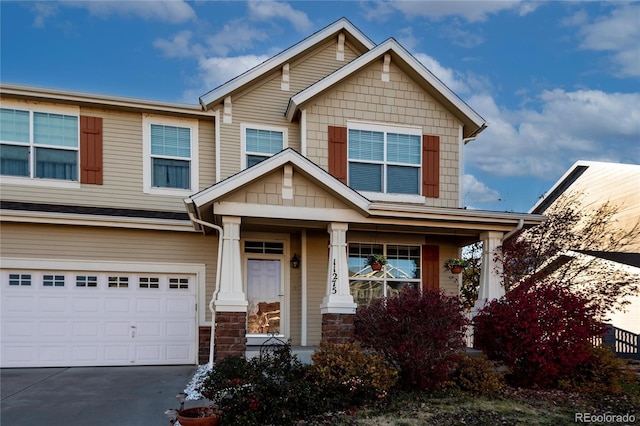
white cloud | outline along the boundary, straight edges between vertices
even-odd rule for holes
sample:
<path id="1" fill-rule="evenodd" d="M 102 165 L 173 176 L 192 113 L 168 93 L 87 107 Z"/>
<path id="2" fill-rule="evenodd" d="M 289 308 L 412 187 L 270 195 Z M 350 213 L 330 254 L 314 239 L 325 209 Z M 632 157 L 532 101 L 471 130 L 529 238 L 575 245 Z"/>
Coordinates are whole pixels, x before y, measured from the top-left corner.
<path id="1" fill-rule="evenodd" d="M 469 88 L 453 69 L 442 66 L 439 62 L 429 55 L 422 53 L 418 53 L 413 56 L 455 93 L 460 94 L 469 92 Z"/>
<path id="2" fill-rule="evenodd" d="M 199 68 L 203 85 L 209 90 L 241 74 L 268 59 L 270 56 L 262 55 L 245 55 L 234 57 L 217 57 L 203 58 L 199 60 Z"/>
<path id="3" fill-rule="evenodd" d="M 161 51 L 164 56 L 171 58 L 180 58 L 197 56 L 202 54 L 203 50 L 202 46 L 196 43 L 191 45 L 192 31 L 185 30 L 176 34 L 169 40 L 160 38 L 153 41 L 153 46 Z"/>
<path id="4" fill-rule="evenodd" d="M 490 188 L 486 185 L 478 180 L 475 176 L 466 173 L 463 177 L 463 192 L 464 205 L 470 207 L 476 204 L 483 204 L 494 203 L 500 200 L 500 195 L 498 191 Z"/>
<path id="5" fill-rule="evenodd" d="M 611 61 L 615 66 L 614 75 L 621 77 L 640 77 L 640 24 L 640 4 L 632 3 L 613 9 L 608 16 L 601 17 L 590 23 L 584 13 L 580 12 L 571 19 L 563 23 L 579 27 L 579 35 L 582 39 L 580 49 L 611 52 Z"/>
<path id="6" fill-rule="evenodd" d="M 224 25 L 223 30 L 207 38 L 207 44 L 210 51 L 217 55 L 225 56 L 232 51 L 240 51 L 252 47 L 254 41 L 262 41 L 268 39 L 268 34 L 264 31 L 258 29 L 246 23 L 235 20 Z"/>
<path id="7" fill-rule="evenodd" d="M 101 17 L 108 17 L 112 15 L 129 16 L 136 16 L 145 19 L 173 23 L 182 23 L 196 19 L 196 13 L 186 1 L 180 0 L 167 0 L 163 1 L 147 0 L 139 0 L 135 1 L 123 0 L 93 0 L 95 1 L 77 2 L 69 2 L 66 4 L 78 7 L 82 7 L 88 9 L 91 14 Z"/>
<path id="8" fill-rule="evenodd" d="M 261 1 L 250 1 L 248 4 L 248 9 L 250 17 L 257 20 L 270 20 L 276 18 L 282 18 L 289 21 L 299 32 L 308 32 L 313 26 L 306 13 L 294 9 L 287 3 L 270 0 L 263 0 Z"/>
<path id="9" fill-rule="evenodd" d="M 525 3 L 518 0 L 489 1 L 483 0 L 459 1 L 424 0 L 414 1 L 399 0 L 392 2 L 393 7 L 401 11 L 409 19 L 418 16 L 422 16 L 435 20 L 439 20 L 449 16 L 455 16 L 460 17 L 469 22 L 474 22 L 485 21 L 489 15 L 498 13 L 507 10 L 512 10 L 517 12 L 521 16 L 525 15 L 535 10 L 536 6 L 531 3 Z"/>
<path id="10" fill-rule="evenodd" d="M 56 2 L 36 2 L 32 9 L 35 15 L 34 26 L 43 27 L 46 20 L 57 14 L 58 8 L 62 6 L 86 9 L 92 15 L 102 18 L 107 18 L 112 15 L 127 16 L 134 16 L 149 20 L 153 20 L 175 24 L 188 22 L 196 19 L 196 13 L 186 1 L 180 0 L 138 0 L 134 1 L 126 0 L 98 0 L 86 1 L 63 0 Z"/>
<path id="11" fill-rule="evenodd" d="M 473 108 L 483 112 L 489 127 L 472 143 L 466 147 L 466 157 L 469 163 L 492 175 L 501 176 L 530 176 L 540 178 L 559 175 L 576 160 L 596 160 L 620 162 L 638 161 L 640 152 L 638 145 L 640 138 L 640 93 L 610 93 L 594 90 L 581 90 L 572 92 L 556 89 L 538 94 L 538 107 L 511 111 L 499 108 L 489 94 L 474 95 L 469 101 Z"/>

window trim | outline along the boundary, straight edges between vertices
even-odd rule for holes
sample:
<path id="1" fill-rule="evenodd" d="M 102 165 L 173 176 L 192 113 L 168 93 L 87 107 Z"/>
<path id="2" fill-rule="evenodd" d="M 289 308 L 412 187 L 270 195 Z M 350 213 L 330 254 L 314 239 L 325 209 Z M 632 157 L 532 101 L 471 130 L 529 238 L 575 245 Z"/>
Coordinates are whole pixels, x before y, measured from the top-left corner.
<path id="1" fill-rule="evenodd" d="M 389 123 L 380 123 L 360 121 L 347 121 L 347 182 L 349 182 L 351 160 L 348 155 L 349 149 L 349 130 L 357 130 L 381 132 L 384 134 L 384 145 L 385 149 L 383 161 L 375 161 L 353 160 L 356 162 L 371 164 L 378 164 L 383 166 L 383 190 L 387 188 L 387 177 L 386 168 L 390 165 L 397 165 L 414 167 L 418 169 L 418 180 L 417 184 L 418 190 L 418 194 L 389 193 L 385 191 L 381 192 L 377 192 L 356 190 L 367 198 L 373 201 L 405 202 L 414 203 L 424 203 L 426 199 L 422 192 L 422 174 L 424 163 L 422 144 L 423 129 L 419 126 L 402 125 Z M 387 133 L 393 133 L 417 136 L 420 138 L 420 160 L 418 165 L 392 162 L 387 161 Z"/>
<path id="2" fill-rule="evenodd" d="M 240 166 L 241 170 L 247 169 L 247 155 L 266 155 L 263 153 L 246 150 L 246 132 L 248 129 L 263 130 L 278 132 L 283 133 L 283 150 L 288 147 L 288 128 L 286 127 L 259 124 L 245 123 L 241 123 L 241 151 Z M 269 157 L 275 154 L 271 154 L 266 156 Z"/>
<path id="3" fill-rule="evenodd" d="M 11 109 L 25 111 L 29 112 L 29 140 L 28 144 L 9 141 L 0 141 L 0 143 L 13 146 L 28 146 L 30 150 L 29 157 L 29 176 L 18 176 L 0 175 L 0 184 L 6 184 L 36 186 L 76 189 L 81 187 L 80 176 L 81 172 L 80 155 L 80 108 L 75 106 L 57 105 L 47 105 L 22 102 L 10 99 L 3 99 L 2 104 L 2 109 Z M 52 149 L 62 149 L 76 152 L 77 176 L 77 180 L 71 180 L 44 178 L 38 178 L 34 176 L 35 160 L 35 156 L 33 148 L 38 146 L 34 145 L 33 135 L 34 129 L 33 116 L 36 113 L 57 114 L 77 117 L 78 126 L 77 143 L 76 149 L 60 148 L 55 147 Z M 39 146 L 46 148 L 46 146 Z"/>
<path id="4" fill-rule="evenodd" d="M 143 114 L 142 126 L 143 146 L 143 192 L 147 194 L 160 195 L 185 196 L 191 195 L 199 189 L 199 136 L 198 132 L 199 122 L 197 119 L 192 119 L 171 117 L 148 114 Z M 151 150 L 151 124 L 189 128 L 191 136 L 191 145 L 189 162 L 190 164 L 190 188 L 186 189 L 157 187 L 153 187 L 153 173 Z"/>

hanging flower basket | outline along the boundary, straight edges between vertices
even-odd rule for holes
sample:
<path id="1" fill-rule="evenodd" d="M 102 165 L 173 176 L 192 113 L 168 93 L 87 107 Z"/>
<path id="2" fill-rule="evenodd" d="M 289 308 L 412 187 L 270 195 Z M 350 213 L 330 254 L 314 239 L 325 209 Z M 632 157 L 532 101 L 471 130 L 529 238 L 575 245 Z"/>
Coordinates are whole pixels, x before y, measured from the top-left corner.
<path id="1" fill-rule="evenodd" d="M 445 261 L 444 264 L 445 269 L 449 270 L 450 271 L 454 274 L 458 274 L 462 272 L 464 268 L 469 264 L 466 260 L 459 258 L 450 258 Z"/>
<path id="2" fill-rule="evenodd" d="M 387 264 L 387 260 L 386 257 L 380 254 L 375 254 L 377 255 L 372 255 L 367 258 L 366 264 L 370 266 L 372 270 L 377 271 L 381 270 L 383 265 Z"/>

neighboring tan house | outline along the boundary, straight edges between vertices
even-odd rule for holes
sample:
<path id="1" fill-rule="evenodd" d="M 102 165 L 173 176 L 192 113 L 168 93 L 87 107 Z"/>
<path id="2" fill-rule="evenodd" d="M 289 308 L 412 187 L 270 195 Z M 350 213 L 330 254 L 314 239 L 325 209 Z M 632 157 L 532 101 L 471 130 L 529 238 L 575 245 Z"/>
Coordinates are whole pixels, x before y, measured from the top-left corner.
<path id="1" fill-rule="evenodd" d="M 321 340 L 341 341 L 350 337 L 356 307 L 410 285 L 458 294 L 458 282 L 442 266 L 446 258 L 459 255 L 461 246 L 483 240 L 487 264 L 507 232 L 542 222 L 540 215 L 462 209 L 463 147 L 485 128 L 485 121 L 392 38 L 377 46 L 344 18 L 201 97 L 198 106 L 3 84 L 1 93 L 2 288 L 2 367 L 106 365 L 191 364 L 233 354 L 242 354 L 274 335 L 302 348 L 317 346 Z M 492 271 L 481 278 L 481 297 L 489 300 L 502 294 L 498 273 Z M 385 254 L 389 263 L 379 273 L 364 264 L 370 254 Z"/>
<path id="2" fill-rule="evenodd" d="M 586 161 L 578 161 L 568 170 L 539 202 L 529 212 L 542 215 L 565 197 L 578 197 L 583 208 L 592 211 L 598 208 L 607 201 L 618 212 L 610 219 L 611 229 L 629 232 L 640 227 L 640 165 Z M 583 265 L 585 270 L 576 276 L 576 280 L 590 280 L 589 267 L 613 273 L 621 271 L 635 281 L 640 281 L 640 240 L 635 240 L 615 251 L 606 246 L 600 247 L 594 246 L 579 250 L 568 250 L 560 254 L 558 259 L 552 260 L 551 264 L 562 264 L 570 259 Z M 629 303 L 624 312 L 616 310 L 610 314 L 607 322 L 620 329 L 628 331 L 636 335 L 640 334 L 640 295 L 626 298 Z M 553 277 L 552 267 L 549 274 Z"/>

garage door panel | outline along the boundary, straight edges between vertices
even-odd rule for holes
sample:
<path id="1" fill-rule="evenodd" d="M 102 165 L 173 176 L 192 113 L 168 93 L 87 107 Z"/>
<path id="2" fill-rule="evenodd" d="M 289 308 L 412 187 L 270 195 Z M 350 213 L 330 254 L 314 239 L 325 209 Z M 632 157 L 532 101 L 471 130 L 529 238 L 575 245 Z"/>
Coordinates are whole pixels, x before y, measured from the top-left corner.
<path id="1" fill-rule="evenodd" d="M 195 275 L 146 274 L 99 272 L 76 272 L 6 271 L 0 270 L 2 297 L 0 316 L 2 320 L 0 354 L 0 367 L 105 366 L 109 365 L 192 364 L 196 362 L 197 344 Z M 22 277 L 19 284 L 8 285 L 8 274 L 18 274 Z M 45 276 L 54 276 L 53 285 L 45 286 Z"/>
<path id="2" fill-rule="evenodd" d="M 163 302 L 165 301 L 159 298 L 151 299 L 144 298 L 146 299 L 138 300 L 136 302 L 136 313 L 156 313 L 158 314 L 163 312 Z"/>
<path id="3" fill-rule="evenodd" d="M 66 337 L 68 328 L 67 323 L 71 321 L 41 321 L 38 326 L 38 331 L 39 335 L 44 339 L 53 338 L 59 338 Z"/>
<path id="4" fill-rule="evenodd" d="M 109 314 L 112 313 L 117 313 L 130 312 L 130 300 L 125 297 L 113 298 L 115 297 L 108 297 L 105 301 L 105 313 Z"/>
<path id="5" fill-rule="evenodd" d="M 72 322 L 72 337 L 99 337 L 103 335 L 101 331 L 102 328 L 100 322 L 94 321 L 96 322 Z"/>
<path id="6" fill-rule="evenodd" d="M 36 306 L 34 303 L 33 295 L 31 294 L 15 296 L 5 294 L 3 294 L 3 299 L 2 308 L 4 312 L 13 313 L 28 313 L 36 311 Z M 25 290 L 31 290 L 29 287 Z"/>

